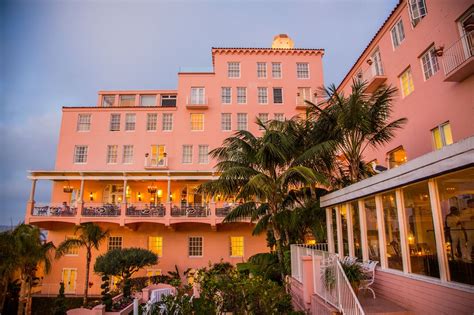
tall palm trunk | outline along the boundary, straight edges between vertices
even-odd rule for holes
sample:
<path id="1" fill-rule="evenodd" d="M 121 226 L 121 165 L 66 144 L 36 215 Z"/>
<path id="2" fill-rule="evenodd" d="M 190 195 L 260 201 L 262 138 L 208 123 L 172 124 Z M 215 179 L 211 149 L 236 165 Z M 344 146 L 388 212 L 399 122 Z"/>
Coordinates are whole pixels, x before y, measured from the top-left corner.
<path id="1" fill-rule="evenodd" d="M 17 314 L 20 315 L 24 315 L 25 304 L 25 300 L 26 284 L 27 286 L 25 276 L 26 275 L 22 275 L 21 278 L 21 282 L 19 298 L 18 309 Z"/>
<path id="2" fill-rule="evenodd" d="M 278 261 L 280 262 L 281 270 L 281 274 L 283 280 L 284 278 L 286 273 L 286 269 L 284 263 L 284 259 L 283 248 L 281 238 L 281 234 L 277 227 L 273 226 L 273 232 L 275 240 L 276 240 L 277 252 Z"/>
<path id="3" fill-rule="evenodd" d="M 27 315 L 31 315 L 32 309 L 32 299 L 31 292 L 32 288 L 33 276 L 30 276 L 28 281 L 27 282 L 27 286 L 26 291 L 27 289 L 26 296 L 26 301 L 25 314 Z"/>
<path id="4" fill-rule="evenodd" d="M 6 278 L 2 279 L 2 285 L 0 295 L 0 311 L 3 310 L 8 290 L 8 284 L 10 280 L 10 278 L 8 277 L 4 277 Z"/>
<path id="5" fill-rule="evenodd" d="M 85 283 L 84 292 L 83 305 L 86 306 L 88 301 L 88 295 L 89 281 L 89 277 L 91 258 L 91 248 L 87 246 L 86 268 L 86 272 Z"/>

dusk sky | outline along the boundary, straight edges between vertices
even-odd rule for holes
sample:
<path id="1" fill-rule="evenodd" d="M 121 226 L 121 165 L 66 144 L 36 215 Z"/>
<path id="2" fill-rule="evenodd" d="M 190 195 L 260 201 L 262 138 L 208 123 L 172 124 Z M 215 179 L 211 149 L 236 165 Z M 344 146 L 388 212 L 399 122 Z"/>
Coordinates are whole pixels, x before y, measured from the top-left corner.
<path id="1" fill-rule="evenodd" d="M 97 90 L 176 89 L 178 67 L 211 67 L 211 47 L 270 47 L 273 36 L 279 33 L 289 33 L 298 48 L 325 48 L 325 55 L 323 59 L 325 84 L 338 84 L 399 0 L 377 0 L 263 1 L 48 1 L 5 1 L 0 1 L 0 180 L 0 225 L 16 224 L 23 219 L 31 185 L 27 177 L 27 170 L 54 168 L 57 142 L 61 116 L 61 106 L 94 106 L 97 100 Z M 35 201 L 46 203 L 49 199 L 50 183 L 39 181 Z"/>

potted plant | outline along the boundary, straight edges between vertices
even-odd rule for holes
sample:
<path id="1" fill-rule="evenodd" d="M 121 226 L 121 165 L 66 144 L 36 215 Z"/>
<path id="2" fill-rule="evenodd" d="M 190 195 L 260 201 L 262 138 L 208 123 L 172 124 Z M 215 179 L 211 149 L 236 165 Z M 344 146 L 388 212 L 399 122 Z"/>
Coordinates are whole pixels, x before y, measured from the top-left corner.
<path id="1" fill-rule="evenodd" d="M 358 294 L 360 282 L 364 279 L 365 276 L 361 265 L 357 263 L 354 263 L 342 262 L 341 265 L 347 278 L 353 289 L 355 294 L 357 295 Z"/>

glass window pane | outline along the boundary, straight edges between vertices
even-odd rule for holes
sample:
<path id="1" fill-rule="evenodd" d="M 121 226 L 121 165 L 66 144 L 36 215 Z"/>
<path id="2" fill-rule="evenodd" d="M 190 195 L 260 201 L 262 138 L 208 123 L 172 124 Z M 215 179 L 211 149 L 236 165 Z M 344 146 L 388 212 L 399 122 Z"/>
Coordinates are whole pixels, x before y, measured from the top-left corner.
<path id="1" fill-rule="evenodd" d="M 448 260 L 448 264 L 451 280 L 454 281 L 474 285 L 474 265 L 473 261 L 474 245 L 474 168 L 471 168 L 443 176 L 437 179 L 442 215 L 444 222 L 444 230 Z"/>
<path id="2" fill-rule="evenodd" d="M 384 217 L 385 232 L 386 244 L 386 254 L 388 262 L 388 267 L 394 269 L 403 270 L 401 249 L 400 234 L 397 209 L 395 193 L 394 192 L 390 192 L 382 195 L 382 202 Z"/>
<path id="3" fill-rule="evenodd" d="M 450 125 L 448 122 L 441 127 L 443 131 L 445 141 L 445 145 L 449 145 L 453 143 L 452 133 L 451 130 Z"/>
<path id="4" fill-rule="evenodd" d="M 344 256 L 348 256 L 349 254 L 348 241 L 348 237 L 347 218 L 347 208 L 345 203 L 344 205 L 340 205 L 341 220 L 342 224 L 343 246 Z"/>
<path id="5" fill-rule="evenodd" d="M 359 202 L 355 201 L 351 203 L 351 211 L 353 228 L 354 246 L 355 256 L 360 259 L 362 259 L 361 238 L 361 234 L 359 216 L 359 210 L 358 203 Z"/>
<path id="6" fill-rule="evenodd" d="M 331 209 L 332 223 L 333 235 L 335 252 L 338 253 L 338 244 L 337 229 L 336 212 L 337 211 L 333 208 Z"/>
<path id="7" fill-rule="evenodd" d="M 364 200 L 365 211 L 366 217 L 367 233 L 369 260 L 380 261 L 379 250 L 379 242 L 378 233 L 377 218 L 376 209 L 375 198 L 372 197 Z"/>
<path id="8" fill-rule="evenodd" d="M 433 137 L 436 150 L 442 148 L 443 144 L 442 142 L 441 135 L 439 128 L 438 127 L 434 129 L 433 130 Z"/>
<path id="9" fill-rule="evenodd" d="M 414 273 L 439 278 L 439 267 L 437 257 L 436 244 L 431 206 L 427 181 L 424 181 L 419 183 L 405 187 L 403 191 L 408 233 L 408 240 L 410 252 L 411 271 Z"/>

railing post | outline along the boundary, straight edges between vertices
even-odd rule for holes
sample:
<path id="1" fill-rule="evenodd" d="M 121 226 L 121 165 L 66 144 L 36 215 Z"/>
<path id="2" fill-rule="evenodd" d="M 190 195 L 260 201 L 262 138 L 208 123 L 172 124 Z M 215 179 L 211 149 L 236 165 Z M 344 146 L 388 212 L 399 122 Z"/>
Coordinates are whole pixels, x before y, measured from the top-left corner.
<path id="1" fill-rule="evenodd" d="M 313 277 L 313 275 L 312 256 L 305 256 L 307 255 L 301 257 L 302 265 L 302 279 L 304 299 L 305 304 L 308 306 L 311 304 L 311 297 L 314 293 L 314 289 L 313 284 L 314 284 Z"/>
<path id="2" fill-rule="evenodd" d="M 321 268 L 322 256 L 316 255 L 314 252 L 312 256 L 313 258 L 313 284 L 314 292 L 317 293 L 321 292 L 323 283 L 318 275 L 321 275 Z"/>

